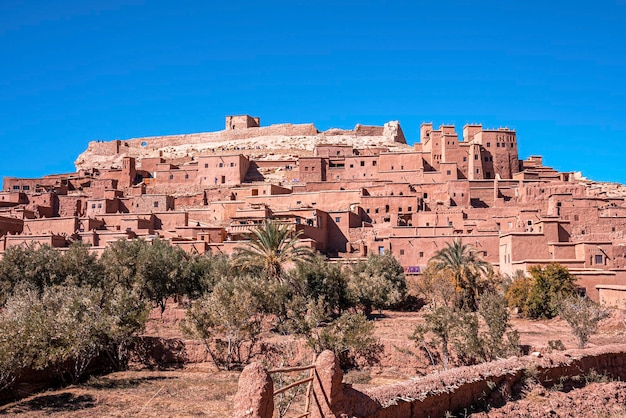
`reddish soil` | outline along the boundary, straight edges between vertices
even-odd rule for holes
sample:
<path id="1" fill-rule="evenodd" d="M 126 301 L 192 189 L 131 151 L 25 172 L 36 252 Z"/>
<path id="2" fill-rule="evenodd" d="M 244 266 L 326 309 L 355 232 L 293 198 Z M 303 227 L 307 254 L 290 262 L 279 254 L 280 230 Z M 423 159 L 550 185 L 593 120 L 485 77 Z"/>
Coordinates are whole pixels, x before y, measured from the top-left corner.
<path id="1" fill-rule="evenodd" d="M 236 389 L 238 372 L 218 372 L 210 363 L 191 363 L 181 369 L 165 371 L 135 370 L 94 378 L 83 384 L 62 389 L 33 395 L 11 404 L 0 406 L 0 415 L 47 416 L 63 417 L 124 416 L 228 416 Z M 618 382 L 591 383 L 584 387 L 563 391 L 528 385 L 520 394 L 520 399 L 476 415 L 493 417 L 508 416 L 575 416 L 626 417 L 626 384 Z M 378 365 L 362 370 L 349 371 L 344 378 L 358 389 L 364 389 L 431 373 L 434 369 L 408 338 L 416 324 L 422 320 L 420 313 L 387 311 L 375 323 L 376 334 L 385 348 Z M 564 321 L 557 319 L 546 321 L 533 321 L 514 318 L 513 325 L 520 334 L 522 343 L 530 351 L 548 352 L 548 340 L 561 340 L 566 348 L 576 348 L 576 343 Z M 591 339 L 589 347 L 623 342 L 626 331 L 623 312 L 616 311 L 600 326 L 600 332 Z M 178 324 L 183 316 L 179 310 L 168 310 L 163 317 L 156 315 L 149 323 L 146 334 L 165 338 L 182 338 Z M 293 337 L 268 334 L 267 341 L 281 348 L 291 363 L 310 363 L 314 357 L 302 341 L 294 341 Z M 195 350 L 201 352 L 202 346 L 196 343 Z"/>
<path id="2" fill-rule="evenodd" d="M 587 417 L 621 418 L 626 417 L 626 382 L 606 382 L 604 383 L 592 383 L 581 388 L 576 388 L 568 390 L 547 389 L 537 384 L 526 387 L 523 393 L 522 399 L 506 403 L 503 407 L 491 409 L 487 412 L 475 413 L 470 416 L 475 417 L 503 418 L 516 417 L 569 417 L 574 418 Z"/>

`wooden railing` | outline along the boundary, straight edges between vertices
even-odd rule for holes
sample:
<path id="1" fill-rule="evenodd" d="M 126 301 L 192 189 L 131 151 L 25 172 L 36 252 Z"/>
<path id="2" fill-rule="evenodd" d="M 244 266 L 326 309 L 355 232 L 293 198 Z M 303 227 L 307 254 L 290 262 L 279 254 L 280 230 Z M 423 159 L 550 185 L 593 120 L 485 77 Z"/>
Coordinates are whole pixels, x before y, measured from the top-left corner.
<path id="1" fill-rule="evenodd" d="M 274 397 L 298 386 L 307 384 L 305 407 L 303 413 L 294 417 L 295 418 L 304 418 L 311 415 L 310 406 L 311 408 L 311 396 L 312 386 L 315 374 L 315 365 L 309 365 L 307 366 L 301 366 L 282 368 L 268 370 L 269 375 L 280 373 L 292 373 L 310 370 L 309 377 L 301 379 L 286 386 L 278 389 L 274 391 L 273 396 Z"/>

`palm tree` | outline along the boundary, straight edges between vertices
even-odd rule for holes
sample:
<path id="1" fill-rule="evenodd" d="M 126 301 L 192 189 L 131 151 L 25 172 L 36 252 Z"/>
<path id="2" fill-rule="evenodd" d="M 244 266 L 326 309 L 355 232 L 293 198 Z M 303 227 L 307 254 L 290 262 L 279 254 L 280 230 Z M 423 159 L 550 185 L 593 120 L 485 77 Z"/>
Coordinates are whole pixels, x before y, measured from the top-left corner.
<path id="1" fill-rule="evenodd" d="M 446 242 L 446 247 L 437 252 L 428 262 L 432 262 L 436 269 L 446 271 L 451 275 L 458 289 L 462 290 L 465 295 L 468 307 L 474 311 L 477 307 L 476 301 L 479 292 L 482 287 L 481 278 L 492 273 L 492 268 L 491 264 L 479 258 L 477 250 L 470 244 L 464 244 L 460 240 L 454 240 L 452 244 Z"/>
<path id="2" fill-rule="evenodd" d="M 301 231 L 294 234 L 290 225 L 271 220 L 267 220 L 253 231 L 251 238 L 247 245 L 236 249 L 235 260 L 242 269 L 257 269 L 262 271 L 267 278 L 276 280 L 280 282 L 286 282 L 284 271 L 285 265 L 296 262 L 311 262 L 314 252 L 309 248 L 301 245 Z"/>

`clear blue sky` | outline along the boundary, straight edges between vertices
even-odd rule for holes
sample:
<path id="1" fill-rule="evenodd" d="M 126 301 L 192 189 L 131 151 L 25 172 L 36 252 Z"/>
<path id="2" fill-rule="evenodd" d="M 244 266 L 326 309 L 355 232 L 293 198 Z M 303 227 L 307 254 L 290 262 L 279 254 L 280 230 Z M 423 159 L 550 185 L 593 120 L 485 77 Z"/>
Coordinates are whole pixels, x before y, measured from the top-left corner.
<path id="1" fill-rule="evenodd" d="M 399 119 L 409 141 L 416 141 L 420 122 L 455 123 L 459 129 L 466 123 L 482 122 L 485 127 L 507 126 L 517 130 L 521 157 L 541 153 L 545 164 L 564 171 L 581 170 L 588 178 L 626 183 L 626 7 L 626 0 L 600 1 L 335 1 L 178 1 L 0 0 L 0 176 L 30 177 L 74 170 L 73 161 L 91 140 L 223 130 L 224 115 L 245 113 L 261 117 L 262 124 L 314 122 L 321 131 L 331 127 L 352 128 L 356 123 L 377 124 Z"/>

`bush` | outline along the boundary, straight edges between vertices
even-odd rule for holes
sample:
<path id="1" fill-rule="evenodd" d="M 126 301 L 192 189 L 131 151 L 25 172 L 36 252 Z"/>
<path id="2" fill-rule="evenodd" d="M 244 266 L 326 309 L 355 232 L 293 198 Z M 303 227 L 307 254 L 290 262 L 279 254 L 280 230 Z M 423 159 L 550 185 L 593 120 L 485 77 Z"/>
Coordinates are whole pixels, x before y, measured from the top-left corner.
<path id="1" fill-rule="evenodd" d="M 609 310 L 585 297 L 573 296 L 563 300 L 560 307 L 560 315 L 569 325 L 578 341 L 578 348 L 584 348 L 591 336 L 598 331 L 598 323 L 609 315 Z"/>
<path id="2" fill-rule="evenodd" d="M 519 312 L 524 316 L 535 319 L 542 318 L 554 318 L 559 312 L 560 303 L 563 299 L 576 294 L 577 290 L 575 283 L 576 278 L 563 266 L 556 263 L 547 265 L 545 268 L 538 266 L 534 266 L 529 269 L 530 277 L 519 278 L 512 283 L 508 290 L 506 295 L 509 305 L 518 308 Z"/>
<path id="3" fill-rule="evenodd" d="M 186 334 L 199 339 L 203 342 L 216 367 L 228 370 L 245 365 L 254 354 L 254 348 L 259 339 L 259 335 L 261 331 L 261 318 L 259 302 L 250 289 L 252 279 L 245 277 L 232 280 L 226 279 L 219 282 L 212 292 L 195 301 L 187 312 L 182 328 Z"/>
<path id="4" fill-rule="evenodd" d="M 348 286 L 349 291 L 356 303 L 362 307 L 367 316 L 370 314 L 373 308 L 381 310 L 404 300 L 406 293 L 406 281 L 403 268 L 395 258 L 391 254 L 379 255 L 370 254 L 365 262 L 360 262 L 353 266 L 350 276 Z"/>

